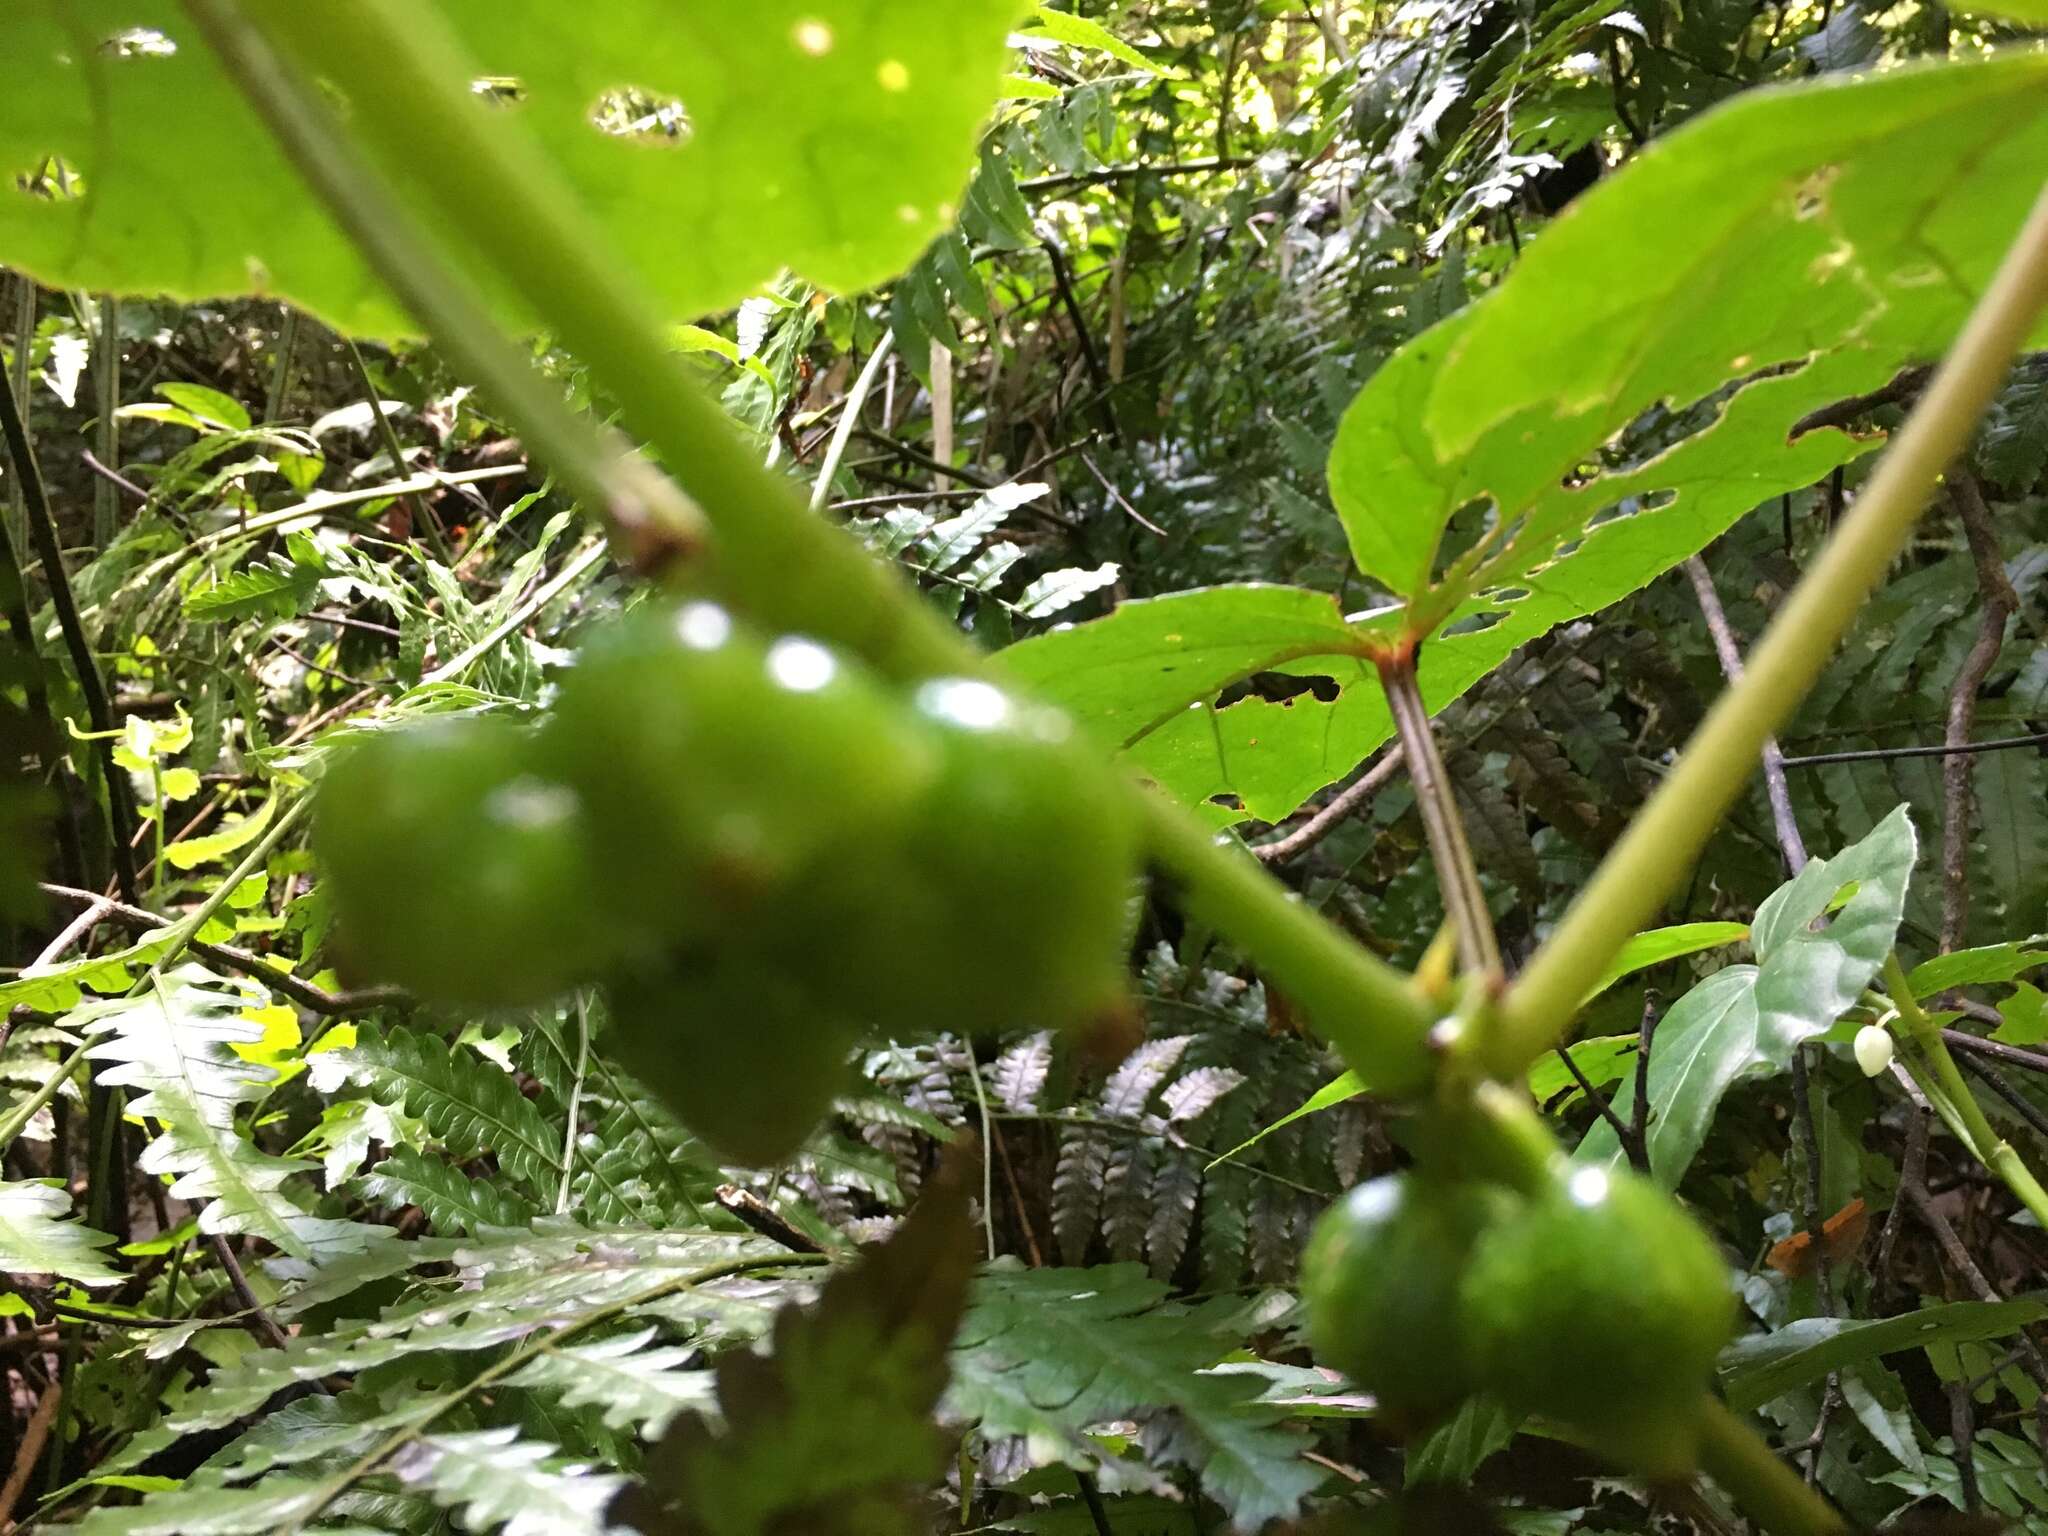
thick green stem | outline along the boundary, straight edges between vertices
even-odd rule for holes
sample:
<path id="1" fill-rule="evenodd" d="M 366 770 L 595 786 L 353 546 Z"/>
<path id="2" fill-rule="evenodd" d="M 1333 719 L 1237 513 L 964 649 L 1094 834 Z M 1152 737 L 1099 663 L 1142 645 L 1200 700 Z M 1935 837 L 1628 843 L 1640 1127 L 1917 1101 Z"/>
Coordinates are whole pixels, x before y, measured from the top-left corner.
<path id="1" fill-rule="evenodd" d="M 1985 1167 L 1996 1174 L 2043 1227 L 2048 1227 L 2048 1193 L 2012 1145 L 1997 1133 L 1963 1077 L 1937 1025 L 1920 1007 L 1896 953 L 1886 958 L 1883 975 L 1885 987 L 1918 1054 L 1932 1074 L 1969 1150 Z M 1929 1099 L 1940 1102 L 1932 1092 Z"/>
<path id="2" fill-rule="evenodd" d="M 762 468 L 672 353 L 637 285 L 581 234 L 588 222 L 504 114 L 485 113 L 461 86 L 471 75 L 429 14 L 377 0 L 345 9 L 266 4 L 245 18 L 231 0 L 185 0 L 235 77 L 376 266 L 459 364 L 476 373 L 545 457 L 557 446 L 530 431 L 533 400 L 508 388 L 500 370 L 526 366 L 369 171 L 358 165 L 307 82 L 266 44 L 267 35 L 338 82 L 359 106 L 351 122 L 385 163 L 426 177 L 426 191 L 584 362 L 703 510 L 718 536 L 704 573 L 735 605 L 770 626 L 802 629 L 842 643 L 896 676 L 974 670 L 982 663 L 972 645 L 848 535 L 811 514 L 792 485 Z M 1427 1081 L 1429 1012 L 1402 974 L 1354 944 L 1175 808 L 1146 796 L 1152 851 L 1209 920 L 1239 941 L 1278 984 L 1300 999 L 1361 1075 L 1386 1090 L 1410 1090 Z"/>
<path id="3" fill-rule="evenodd" d="M 1217 839 L 1161 797 L 1146 796 L 1152 852 L 1177 880 L 1181 899 L 1193 915 L 1229 934 L 1304 1008 L 1369 1090 L 1400 1095 L 1421 1090 L 1430 1081 L 1435 1061 L 1426 1041 L 1436 1017 L 1418 990 L 1402 975 L 1313 913 L 1242 850 Z"/>
<path id="4" fill-rule="evenodd" d="M 1896 436 L 1854 508 L 1753 650 L 1744 676 L 1723 693 L 1668 778 L 1646 804 L 1557 928 L 1504 997 L 1487 1064 L 1501 1075 L 1518 1074 L 1559 1040 L 1587 991 L 1628 938 L 1651 920 L 1691 868 L 1712 832 L 1754 772 L 1764 745 L 1810 690 L 1868 595 L 1898 553 L 1941 476 L 1965 445 L 2048 299 L 2048 195 L 2043 195 L 1906 426 Z"/>
<path id="5" fill-rule="evenodd" d="M 1847 1536 L 1849 1524 L 1778 1455 L 1718 1399 L 1708 1398 L 1702 1419 L 1700 1453 L 1702 1467 L 1762 1528 L 1780 1536 Z"/>
<path id="6" fill-rule="evenodd" d="M 871 558 L 858 541 L 809 516 L 795 487 L 764 470 L 664 341 L 666 329 L 639 281 L 597 240 L 574 196 L 510 114 L 489 112 L 466 87 L 474 72 L 434 8 L 392 0 L 363 0 L 347 6 L 266 0 L 246 7 L 247 19 L 301 68 L 338 84 L 352 102 L 351 133 L 416 208 L 432 208 L 435 224 L 462 229 L 465 249 L 492 263 L 522 303 L 583 361 L 684 491 L 702 508 L 718 536 L 707 574 L 737 607 L 772 626 L 804 629 L 858 652 L 892 675 L 912 676 L 956 670 L 963 665 L 963 641 L 934 609 L 917 602 L 899 574 Z M 437 339 L 457 354 L 472 330 L 496 332 L 472 305 L 458 330 L 451 310 L 428 311 Z M 231 0 L 187 0 L 195 14 L 232 15 Z"/>
<path id="7" fill-rule="evenodd" d="M 496 326 L 476 298 L 420 238 L 388 187 L 363 165 L 319 93 L 294 73 L 227 0 L 187 0 L 187 10 L 239 86 L 308 182 L 402 301 L 423 322 L 431 321 L 438 340 L 454 362 L 488 389 L 494 402 L 519 424 L 524 439 L 580 502 L 603 513 L 626 557 L 645 568 L 694 552 L 701 538 L 701 518 L 671 482 L 634 456 L 626 442 L 568 408 L 559 391 Z M 393 470 L 404 480 L 402 461 Z"/>

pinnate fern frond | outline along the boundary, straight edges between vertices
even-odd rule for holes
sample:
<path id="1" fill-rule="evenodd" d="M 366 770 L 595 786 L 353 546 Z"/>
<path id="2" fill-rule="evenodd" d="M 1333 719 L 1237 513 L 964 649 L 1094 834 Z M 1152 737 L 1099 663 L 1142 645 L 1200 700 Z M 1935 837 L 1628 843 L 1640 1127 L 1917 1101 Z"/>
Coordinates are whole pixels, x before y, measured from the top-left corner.
<path id="1" fill-rule="evenodd" d="M 170 1194 L 202 1205 L 199 1224 L 204 1232 L 253 1234 L 298 1259 L 328 1259 L 389 1237 L 387 1229 L 313 1216 L 300 1208 L 283 1189 L 285 1182 L 315 1166 L 302 1160 L 275 1156 L 258 1147 L 237 1125 L 239 1108 L 264 1097 L 275 1075 L 270 1068 L 244 1061 L 232 1047 L 261 1040 L 264 1027 L 242 1014 L 264 1000 L 195 966 L 166 975 L 135 996 L 84 1005 L 68 1018 L 98 1042 L 87 1049 L 102 1084 L 139 1090 L 128 1111 L 157 1121 L 160 1131 L 139 1159 L 144 1173 L 176 1175 Z"/>
<path id="2" fill-rule="evenodd" d="M 1134 1264 L 1090 1268 L 995 1271 L 983 1276 L 956 1340 L 947 1409 L 956 1419 L 978 1422 L 985 1436 L 1026 1436 L 1038 1454 L 1084 1471 L 1096 1470 L 1101 1454 L 1085 1430 L 1100 1421 L 1174 1412 L 1180 1431 L 1169 1438 L 1168 1453 L 1196 1469 L 1203 1486 L 1245 1531 L 1293 1514 L 1320 1476 L 1298 1457 L 1298 1441 L 1280 1426 L 1277 1411 L 1253 1403 L 1257 1388 L 1248 1377 L 1208 1373 L 1227 1349 L 1204 1314 L 1167 1301 L 1167 1287 Z"/>
<path id="3" fill-rule="evenodd" d="M 403 1482 L 424 1492 L 438 1504 L 458 1512 L 462 1525 L 471 1530 L 499 1530 L 502 1536 L 596 1536 L 610 1527 L 604 1510 L 626 1481 L 620 1475 L 596 1473 L 581 1463 L 565 1463 L 557 1446 L 523 1439 L 514 1426 L 427 1436 L 411 1445 L 399 1457 L 394 1468 Z"/>
<path id="4" fill-rule="evenodd" d="M 39 1183 L 0 1181 L 0 1271 L 16 1274 L 53 1274 L 91 1287 L 116 1283 L 124 1277 L 109 1265 L 101 1251 L 115 1239 L 68 1218 L 72 1202 L 62 1189 Z"/>
<path id="5" fill-rule="evenodd" d="M 459 1159 L 495 1154 L 502 1171 L 525 1185 L 528 1197 L 551 1199 L 560 1176 L 563 1136 L 502 1070 L 436 1036 L 403 1027 L 362 1030 L 354 1047 L 322 1058 L 316 1086 L 331 1087 L 337 1078 L 364 1086 L 373 1097 L 423 1121 L 450 1154 Z"/>

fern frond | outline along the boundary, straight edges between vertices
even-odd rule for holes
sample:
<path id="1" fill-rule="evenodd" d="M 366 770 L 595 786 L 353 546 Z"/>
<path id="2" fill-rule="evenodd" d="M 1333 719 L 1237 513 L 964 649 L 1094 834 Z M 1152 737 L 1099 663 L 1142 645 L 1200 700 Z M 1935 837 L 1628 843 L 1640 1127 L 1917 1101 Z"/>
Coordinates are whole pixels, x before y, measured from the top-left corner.
<path id="1" fill-rule="evenodd" d="M 402 1027 L 362 1029 L 354 1046 L 325 1060 L 319 1086 L 330 1086 L 335 1075 L 366 1088 L 373 1097 L 423 1121 L 435 1137 L 459 1160 L 494 1153 L 503 1172 L 525 1184 L 529 1198 L 550 1198 L 561 1171 L 562 1136 L 504 1072 L 468 1053 L 453 1050 L 446 1040 Z"/>
<path id="2" fill-rule="evenodd" d="M 1296 1439 L 1278 1426 L 1276 1412 L 1250 1401 L 1258 1389 L 1244 1377 L 1208 1373 L 1225 1350 L 1201 1315 L 1166 1301 L 1166 1286 L 1134 1264 L 1074 1270 L 1002 1271 L 983 1274 L 956 1341 L 947 1407 L 956 1418 L 979 1422 L 984 1435 L 1026 1435 L 1038 1453 L 1084 1471 L 1096 1470 L 1101 1454 L 1085 1430 L 1104 1420 L 1174 1411 L 1181 1426 L 1165 1446 L 1169 1457 L 1194 1467 L 1205 1489 L 1229 1510 L 1241 1530 L 1292 1515 L 1320 1475 L 1298 1458 Z"/>
<path id="3" fill-rule="evenodd" d="M 109 1265 L 100 1250 L 114 1242 L 114 1238 L 68 1218 L 72 1201 L 63 1189 L 39 1183 L 0 1181 L 0 1272 L 19 1274 L 53 1274 L 90 1287 L 117 1283 L 124 1277 Z"/>
<path id="4" fill-rule="evenodd" d="M 287 1180 L 314 1167 L 303 1160 L 275 1156 L 257 1147 L 236 1125 L 239 1107 L 263 1098 L 275 1073 L 243 1060 L 232 1047 L 261 1040 L 264 1026 L 242 1015 L 258 998 L 193 965 L 174 971 L 137 996 L 84 1005 L 68 1017 L 98 1042 L 88 1048 L 88 1059 L 104 1064 L 98 1082 L 140 1090 L 128 1109 L 157 1121 L 162 1129 L 139 1159 L 146 1174 L 174 1174 L 171 1195 L 203 1204 L 199 1225 L 206 1232 L 251 1234 L 300 1259 L 330 1258 L 390 1237 L 387 1229 L 308 1215 L 281 1189 Z"/>
<path id="5" fill-rule="evenodd" d="M 1006 1049 L 993 1065 L 989 1077 L 991 1091 L 999 1104 L 1012 1113 L 1024 1114 L 1034 1112 L 1045 1086 L 1052 1062 L 1052 1031 L 1040 1031 Z"/>
<path id="6" fill-rule="evenodd" d="M 610 1527 L 604 1510 L 626 1481 L 621 1475 L 596 1473 L 583 1464 L 563 1462 L 558 1447 L 520 1439 L 518 1429 L 509 1427 L 427 1436 L 410 1446 L 395 1460 L 394 1469 L 405 1484 L 422 1490 L 438 1504 L 458 1512 L 462 1525 L 471 1530 L 498 1530 L 502 1536 L 598 1536 Z"/>
<path id="7" fill-rule="evenodd" d="M 410 1147 L 399 1147 L 353 1182 L 364 1197 L 388 1209 L 419 1205 L 433 1231 L 469 1235 L 491 1227 L 523 1229 L 537 1213 L 532 1203 L 512 1191 L 487 1180 L 469 1178 L 456 1164 Z"/>
<path id="8" fill-rule="evenodd" d="M 1122 1062 L 1111 1076 L 1101 1095 L 1100 1111 L 1105 1117 L 1120 1120 L 1134 1120 L 1143 1113 L 1151 1097 L 1195 1039 L 1193 1035 L 1180 1035 L 1144 1041 Z"/>
<path id="9" fill-rule="evenodd" d="M 1183 1123 L 1196 1119 L 1208 1111 L 1225 1095 L 1245 1081 L 1244 1074 L 1232 1068 L 1221 1066 L 1205 1066 L 1190 1071 L 1167 1086 L 1161 1096 L 1170 1123 Z"/>
<path id="10" fill-rule="evenodd" d="M 1167 1147 L 1153 1178 L 1146 1244 L 1151 1270 L 1155 1277 L 1166 1281 L 1175 1273 L 1185 1256 L 1204 1182 L 1202 1164 L 1193 1153 Z"/>
<path id="11" fill-rule="evenodd" d="M 587 1344 L 571 1346 L 539 1356 L 506 1380 L 509 1385 L 550 1393 L 568 1407 L 596 1406 L 606 1426 L 657 1436 L 679 1412 L 715 1409 L 716 1395 L 713 1373 L 701 1364 L 702 1351 L 690 1346 L 662 1345 L 649 1347 L 657 1332 L 648 1328 Z"/>

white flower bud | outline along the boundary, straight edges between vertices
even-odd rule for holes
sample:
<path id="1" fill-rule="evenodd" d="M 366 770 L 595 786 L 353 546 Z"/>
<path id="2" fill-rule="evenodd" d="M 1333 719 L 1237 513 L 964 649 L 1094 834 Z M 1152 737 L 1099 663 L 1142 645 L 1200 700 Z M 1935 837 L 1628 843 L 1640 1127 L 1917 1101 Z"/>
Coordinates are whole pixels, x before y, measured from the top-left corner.
<path id="1" fill-rule="evenodd" d="M 1882 1024 L 1869 1024 L 1860 1029 L 1854 1039 L 1853 1049 L 1856 1060 L 1866 1076 L 1875 1077 L 1886 1071 L 1893 1059 L 1894 1045 L 1892 1036 Z"/>

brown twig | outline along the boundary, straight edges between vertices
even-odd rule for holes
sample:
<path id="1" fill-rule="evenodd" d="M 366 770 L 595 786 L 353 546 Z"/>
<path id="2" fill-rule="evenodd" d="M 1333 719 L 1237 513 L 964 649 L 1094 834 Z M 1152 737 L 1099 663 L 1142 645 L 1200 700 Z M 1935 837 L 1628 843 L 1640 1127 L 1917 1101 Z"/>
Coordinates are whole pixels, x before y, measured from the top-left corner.
<path id="1" fill-rule="evenodd" d="M 1784 773 L 1785 761 L 1775 738 L 1767 739 L 1760 755 L 1777 838 L 1790 873 L 1797 875 L 1807 861 L 1807 855 L 1794 813 Z M 1741 677 L 1743 670 L 1741 653 L 1703 557 L 1696 555 L 1683 562 L 1708 628 L 1725 678 L 1732 683 Z"/>
<path id="2" fill-rule="evenodd" d="M 1995 751 L 2048 746 L 2048 733 L 2037 733 L 2024 736 L 1962 743 L 1867 749 L 1783 758 L 1784 767 L 1810 767 L 1834 764 L 1932 757 L 1966 756 Z"/>
<path id="3" fill-rule="evenodd" d="M 290 1338 L 270 1315 L 252 1289 L 240 1264 L 225 1236 L 217 1233 L 209 1236 L 208 1241 L 243 1309 L 242 1321 L 252 1335 L 271 1347 L 282 1350 L 289 1346 Z"/>
<path id="4" fill-rule="evenodd" d="M 1809 413 L 1794 423 L 1788 434 L 1789 440 L 1821 428 L 1845 426 L 1874 410 L 1889 405 L 1902 404 L 1918 395 L 1934 372 L 1933 365 L 1918 365 L 1901 371 L 1890 382 L 1876 390 L 1834 402 Z"/>
<path id="5" fill-rule="evenodd" d="M 1983 607 L 1978 634 L 1951 688 L 1944 744 L 1953 750 L 1970 741 L 1979 692 L 2002 650 L 2005 625 L 2019 603 L 2005 572 L 1996 532 L 1975 476 L 1960 467 L 1948 480 L 1949 500 L 1964 528 L 1974 564 Z M 1968 869 L 1970 826 L 1974 805 L 1974 765 L 1971 756 L 1955 753 L 1944 760 L 1943 909 L 1941 941 L 1944 952 L 1963 946 L 1969 901 Z"/>
<path id="6" fill-rule="evenodd" d="M 1261 861 L 1276 862 L 1288 859 L 1320 842 L 1346 818 L 1370 802 L 1403 766 L 1405 760 L 1400 743 L 1392 743 L 1364 773 L 1294 831 L 1252 847 L 1251 851 Z"/>
<path id="7" fill-rule="evenodd" d="M 368 988 L 344 993 L 331 993 L 282 970 L 264 958 L 241 948 L 193 939 L 188 946 L 191 951 L 223 967 L 256 980 L 312 1012 L 331 1017 L 355 1015 L 375 1007 L 405 1002 L 410 996 L 400 989 L 387 987 Z M 158 930 L 171 926 L 165 918 L 129 904 L 111 901 L 92 892 L 45 882 L 38 886 L 45 893 L 73 902 L 104 903 L 103 914 L 136 931 Z"/>
<path id="8" fill-rule="evenodd" d="M 2048 1072 L 2048 1054 L 1991 1040 L 1969 1033 L 1945 1027 L 1942 1031 L 1943 1041 L 1953 1047 L 2031 1071 Z"/>
<path id="9" fill-rule="evenodd" d="M 1636 1164 L 1638 1150 L 1631 1126 L 1622 1121 L 1605 1095 L 1600 1093 L 1576 1062 L 1567 1046 L 1560 1044 L 1554 1050 L 1569 1074 L 1585 1096 L 1595 1107 L 1599 1115 L 1612 1129 L 1632 1164 Z"/>
<path id="10" fill-rule="evenodd" d="M 713 1196 L 720 1207 L 757 1233 L 796 1253 L 820 1254 L 825 1251 L 816 1241 L 798 1229 L 759 1197 L 736 1185 L 728 1184 L 718 1187 Z"/>
<path id="11" fill-rule="evenodd" d="M 26 1487 L 43 1450 L 62 1399 L 62 1386 L 54 1381 L 45 1388 L 27 1425 L 5 1484 L 0 1486 L 0 1532 L 15 1529 L 12 1513 Z"/>
<path id="12" fill-rule="evenodd" d="M 1173 163 L 1157 164 L 1128 164 L 1102 167 L 1091 171 L 1059 174 L 1018 181 L 1019 192 L 1028 193 L 1056 190 L 1068 187 L 1102 185 L 1149 175 L 1168 177 L 1209 174 L 1245 168 L 1256 163 L 1256 156 L 1214 156 Z"/>

